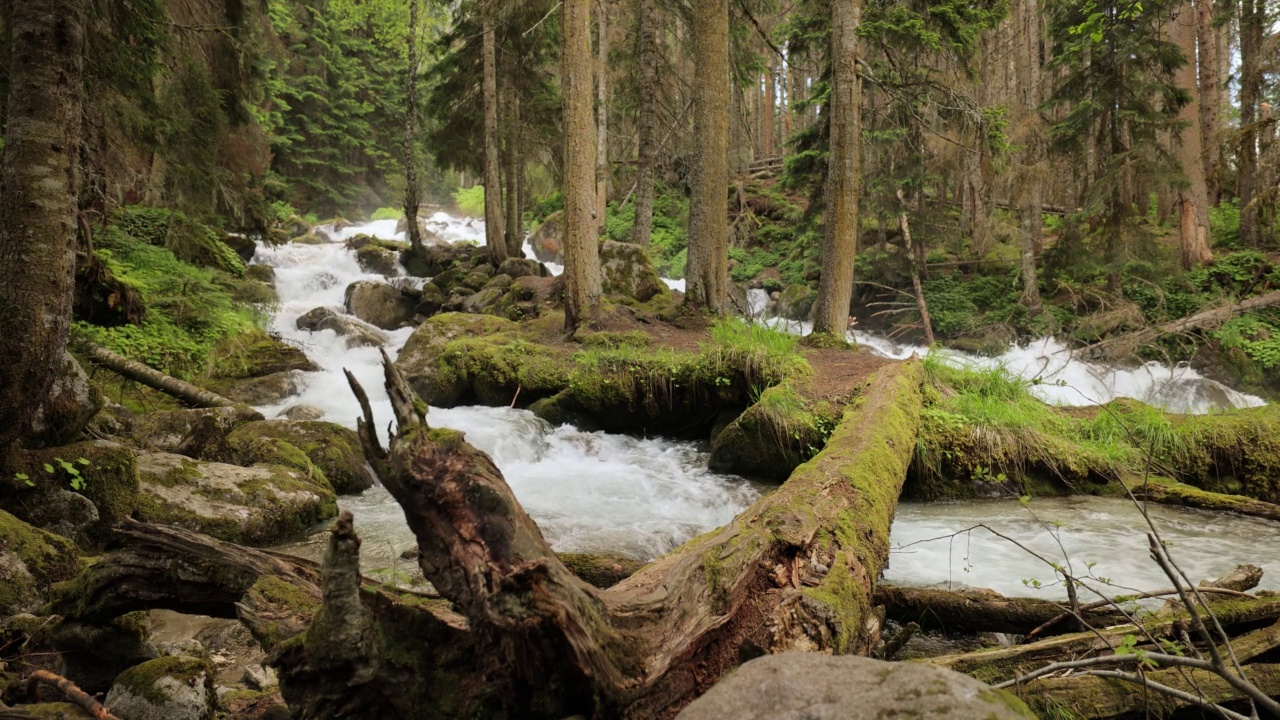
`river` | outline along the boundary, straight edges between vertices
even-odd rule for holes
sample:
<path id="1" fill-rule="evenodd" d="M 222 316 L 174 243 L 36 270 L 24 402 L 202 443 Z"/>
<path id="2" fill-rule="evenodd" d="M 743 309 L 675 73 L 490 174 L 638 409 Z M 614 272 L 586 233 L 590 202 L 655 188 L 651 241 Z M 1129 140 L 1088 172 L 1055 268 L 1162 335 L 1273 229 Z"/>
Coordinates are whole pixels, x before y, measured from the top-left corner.
<path id="1" fill-rule="evenodd" d="M 615 553 L 648 560 L 726 522 L 768 490 L 768 486 L 707 470 L 706 446 L 694 443 L 581 431 L 569 426 L 553 427 L 524 410 L 481 407 L 430 409 L 429 423 L 464 431 L 472 443 L 492 456 L 519 499 L 558 551 Z M 1050 568 L 1024 551 L 981 530 L 954 534 L 982 522 L 1061 563 L 1063 547 L 1077 570 L 1094 561 L 1093 573 L 1122 587 L 1149 590 L 1168 585 L 1146 555 L 1143 520 L 1135 508 L 1121 500 L 1083 497 L 1034 500 L 1029 509 L 1012 500 L 951 504 L 901 503 L 892 531 L 892 553 L 886 579 L 899 584 L 984 586 L 1009 594 L 1056 598 L 1064 595 Z M 298 403 L 319 407 L 331 421 L 354 427 L 359 410 L 341 372 L 349 368 L 368 390 L 377 422 L 386 423 L 392 411 L 383 391 L 378 348 L 349 348 L 331 330 L 313 333 L 296 329 L 296 318 L 319 305 L 341 310 L 344 290 L 352 281 L 384 279 L 364 272 L 341 241 L 360 233 L 398 240 L 394 219 L 329 231 L 330 244 L 260 247 L 254 261 L 274 267 L 280 302 L 270 329 L 303 348 L 321 369 L 308 374 L 302 394 L 281 405 L 260 408 L 269 418 Z M 1042 380 L 1035 390 L 1049 402 L 1078 405 L 1131 396 L 1182 413 L 1261 404 L 1261 400 L 1199 376 L 1191 368 L 1149 365 L 1121 370 L 1073 360 L 1054 340 L 1041 340 L 992 359 L 947 352 L 949 362 L 1004 365 L 1013 372 Z M 1246 561 L 1265 568 L 1263 587 L 1280 589 L 1280 525 L 1255 519 L 1160 507 L 1151 516 L 1192 579 L 1215 577 Z M 375 486 L 361 495 L 341 499 L 363 537 L 362 560 L 366 572 L 403 580 L 416 572 L 416 565 L 400 555 L 415 544 L 398 506 L 384 489 Z M 446 241 L 483 243 L 483 222 L 435 214 L 427 225 Z M 923 350 L 858 333 L 857 342 L 887 357 L 905 357 Z M 318 559 L 324 546 L 322 536 L 288 547 L 291 552 Z M 394 331 L 387 351 L 394 355 L 412 331 Z M 1022 581 L 1038 580 L 1049 587 L 1037 590 Z M 1060 524 L 1056 540 L 1048 529 Z"/>

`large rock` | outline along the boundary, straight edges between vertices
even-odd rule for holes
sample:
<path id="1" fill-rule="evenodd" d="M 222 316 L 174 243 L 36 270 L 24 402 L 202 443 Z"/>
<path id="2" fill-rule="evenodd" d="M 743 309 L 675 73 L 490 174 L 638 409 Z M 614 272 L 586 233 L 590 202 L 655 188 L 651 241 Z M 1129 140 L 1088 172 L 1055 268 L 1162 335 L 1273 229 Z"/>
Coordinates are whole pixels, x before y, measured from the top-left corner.
<path id="1" fill-rule="evenodd" d="M 189 657 L 162 657 L 128 669 L 119 675 L 106 698 L 106 705 L 119 717 L 131 720 L 213 720 L 216 699 L 213 683 L 214 669 L 208 661 Z"/>
<path id="2" fill-rule="evenodd" d="M 321 471 L 338 494 L 353 494 L 361 492 L 373 484 L 375 477 L 365 458 L 358 437 L 354 431 L 334 423 L 318 421 L 264 420 L 245 424 L 230 435 L 229 442 L 239 451 L 250 452 L 265 440 L 284 441 L 301 451 L 311 463 Z"/>
<path id="3" fill-rule="evenodd" d="M 253 406 L 277 405 L 300 393 L 305 386 L 305 379 L 300 371 L 283 371 L 264 376 L 220 383 L 211 388 L 233 401 Z"/>
<path id="4" fill-rule="evenodd" d="M 331 330 L 344 339 L 347 347 L 382 346 L 390 340 L 386 333 L 355 318 L 327 307 L 317 307 L 299 317 L 295 323 L 299 329 L 315 332 Z"/>
<path id="5" fill-rule="evenodd" d="M 467 297 L 462 304 L 462 311 L 469 313 L 484 313 L 490 310 L 502 297 L 505 293 L 504 289 L 498 288 L 485 288 Z"/>
<path id="6" fill-rule="evenodd" d="M 43 604 L 53 583 L 68 580 L 76 576 L 84 566 L 74 544 L 65 538 L 32 526 L 0 509 L 0 617 L 23 612 L 35 612 Z"/>
<path id="7" fill-rule="evenodd" d="M 92 440 L 59 447 L 24 452 L 16 462 L 12 479 L 0 479 L 0 503 L 29 522 L 92 547 L 107 539 L 109 528 L 133 513 L 136 506 L 138 491 L 135 450 L 125 445 L 107 440 Z M 63 463 L 69 464 L 78 476 L 67 470 Z M 18 473 L 27 479 L 18 482 Z"/>
<path id="8" fill-rule="evenodd" d="M 333 491 L 323 479 L 310 477 L 302 471 L 278 465 L 261 465 L 246 467 L 220 463 L 199 462 L 183 456 L 169 453 L 143 453 L 138 456 L 140 487 L 137 515 L 140 520 L 173 524 L 228 541 L 252 545 L 269 545 L 300 536 L 319 522 L 336 516 L 337 508 Z"/>
<path id="9" fill-rule="evenodd" d="M 548 216 L 529 237 L 529 242 L 537 259 L 542 262 L 563 263 L 563 211 L 557 211 Z"/>
<path id="10" fill-rule="evenodd" d="M 529 276 L 541 276 L 545 274 L 544 269 L 538 261 L 534 259 L 511 257 L 501 263 L 498 269 L 498 274 L 504 274 L 512 278 L 517 278 Z"/>
<path id="11" fill-rule="evenodd" d="M 853 656 L 834 656 L 816 653 L 792 652 L 756 658 L 733 671 L 676 716 L 678 720 L 845 720 L 849 718 L 928 718 L 932 720 L 1015 720 L 1035 717 L 1022 701 L 966 675 L 933 666 L 911 663 L 894 663 Z"/>
<path id="12" fill-rule="evenodd" d="M 600 257 L 604 278 L 603 289 L 607 295 L 617 295 L 645 302 L 666 289 L 645 248 L 635 244 L 606 241 L 600 245 Z"/>
<path id="13" fill-rule="evenodd" d="M 61 368 L 44 399 L 37 408 L 29 423 L 25 441 L 26 447 L 43 447 L 59 445 L 74 441 L 103 406 L 104 400 L 96 388 L 91 385 L 85 373 L 73 356 L 64 352 Z"/>
<path id="14" fill-rule="evenodd" d="M 418 327 L 412 334 L 397 358 L 396 364 L 414 391 L 429 404 L 447 407 L 454 405 L 470 391 L 470 382 L 440 359 L 448 343 L 461 338 L 485 336 L 516 329 L 517 325 L 507 320 L 487 315 L 470 315 L 449 313 L 435 316 Z"/>
<path id="15" fill-rule="evenodd" d="M 152 412 L 134 417 L 131 435 L 133 442 L 143 449 L 166 452 L 178 452 L 198 428 L 211 424 L 225 435 L 231 432 L 241 419 L 236 408 L 223 407 Z"/>
<path id="16" fill-rule="evenodd" d="M 393 330 L 403 326 L 413 319 L 416 305 L 413 300 L 402 293 L 399 289 L 385 283 L 358 281 L 347 286 L 344 302 L 347 312 L 377 327 L 388 330 Z"/>
<path id="17" fill-rule="evenodd" d="M 59 652 L 63 665 L 63 673 L 85 691 L 96 694 L 108 691 L 119 674 L 127 669 L 161 656 L 150 638 L 150 625 L 145 610 L 126 614 L 106 623 L 87 623 L 65 620 L 54 627 L 51 636 L 52 647 Z"/>
<path id="18" fill-rule="evenodd" d="M 450 269 L 461 266 L 468 267 L 472 265 L 472 248 L 466 244 L 452 245 L 446 243 L 434 246 L 426 246 L 419 254 L 407 249 L 400 254 L 400 263 L 410 275 L 418 277 L 433 277 Z"/>
<path id="19" fill-rule="evenodd" d="M 787 287 L 778 298 L 776 306 L 776 313 L 781 317 L 791 320 L 807 320 L 810 316 L 817 297 L 816 292 L 806 285 L 797 283 Z"/>
<path id="20" fill-rule="evenodd" d="M 279 338 L 264 332 L 255 331 L 232 336 L 215 347 L 213 354 L 215 359 L 210 377 L 221 380 L 233 380 L 264 377 L 282 372 L 295 371 L 318 371 L 318 366 L 306 356 L 305 352 Z"/>
<path id="21" fill-rule="evenodd" d="M 356 258 L 359 265 L 365 272 L 387 276 L 393 276 L 399 273 L 399 266 L 398 253 L 375 245 L 367 245 L 356 250 Z"/>

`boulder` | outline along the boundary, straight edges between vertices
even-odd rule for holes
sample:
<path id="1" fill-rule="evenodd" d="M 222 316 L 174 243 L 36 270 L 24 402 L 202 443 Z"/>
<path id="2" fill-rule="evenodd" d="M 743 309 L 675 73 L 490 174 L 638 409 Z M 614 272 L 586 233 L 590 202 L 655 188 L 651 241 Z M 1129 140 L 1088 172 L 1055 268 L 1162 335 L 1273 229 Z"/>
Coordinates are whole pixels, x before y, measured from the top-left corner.
<path id="1" fill-rule="evenodd" d="M 667 288 L 650 260 L 646 249 L 636 244 L 606 241 L 600 245 L 600 257 L 603 273 L 603 289 L 606 294 L 631 298 L 644 303 Z"/>
<path id="2" fill-rule="evenodd" d="M 384 332 L 357 319 L 327 307 L 317 307 L 299 317 L 295 323 L 299 329 L 315 332 L 331 330 L 344 339 L 347 347 L 381 346 L 389 342 L 389 337 Z"/>
<path id="3" fill-rule="evenodd" d="M 410 275 L 418 277 L 433 277 L 454 267 L 472 265 L 472 247 L 465 245 L 440 244 L 426 247 L 420 252 L 416 253 L 411 250 L 402 251 L 400 258 L 400 263 Z"/>
<path id="4" fill-rule="evenodd" d="M 528 241 L 537 259 L 542 262 L 563 263 L 563 211 L 557 211 L 548 216 L 529 237 Z"/>
<path id="5" fill-rule="evenodd" d="M 276 280 L 276 274 L 274 268 L 268 265 L 255 264 L 246 266 L 245 277 L 272 285 L 274 285 Z"/>
<path id="6" fill-rule="evenodd" d="M 189 409 L 153 412 L 135 417 L 131 436 L 133 442 L 143 449 L 166 452 L 177 452 L 200 425 L 217 427 L 226 436 L 241 420 L 236 408 L 216 408 Z"/>
<path id="7" fill-rule="evenodd" d="M 373 245 L 367 245 L 356 250 L 356 258 L 359 265 L 365 272 L 387 276 L 393 276 L 399 273 L 399 260 L 396 252 Z"/>
<path id="8" fill-rule="evenodd" d="M 317 406 L 302 404 L 296 404 L 285 409 L 276 417 L 285 419 L 301 421 L 309 421 L 320 420 L 325 417 L 325 411 Z"/>
<path id="9" fill-rule="evenodd" d="M 28 521 L 95 547 L 108 538 L 106 530 L 133 513 L 137 503 L 138 481 L 134 448 L 108 440 L 92 440 L 59 447 L 23 452 L 14 469 L 26 476 L 27 480 L 18 482 L 14 474 L 7 493 L 0 479 L 0 497 L 5 497 L 4 505 Z M 80 501 L 61 494 L 69 489 L 92 505 L 92 512 Z M 79 475 L 74 476 L 62 466 L 63 461 L 73 467 Z M 60 492 L 49 495 L 53 489 Z"/>
<path id="10" fill-rule="evenodd" d="M 327 238 L 323 235 L 314 231 L 302 234 L 294 237 L 289 241 L 290 243 L 306 245 L 319 245 L 329 242 Z"/>
<path id="11" fill-rule="evenodd" d="M 216 700 L 213 683 L 214 668 L 208 661 L 189 657 L 163 657 L 140 664 L 121 673 L 106 698 L 106 704 L 117 716 L 131 720 L 213 720 Z"/>
<path id="12" fill-rule="evenodd" d="M 261 331 L 236 334 L 219 343 L 213 350 L 214 363 L 210 375 L 214 380 L 234 380 L 264 377 L 278 373 L 292 371 L 314 371 L 320 368 L 306 356 L 305 352 L 277 337 Z"/>
<path id="13" fill-rule="evenodd" d="M 849 718 L 928 718 L 932 720 L 1017 720 L 1035 717 L 1022 701 L 1008 693 L 994 689 L 972 677 L 938 667 L 914 663 L 895 663 L 854 656 L 834 656 L 817 653 L 791 652 L 755 658 L 724 677 L 676 716 L 678 720 L 842 720 Z"/>
<path id="14" fill-rule="evenodd" d="M 84 545 L 90 544 L 100 515 L 93 503 L 86 497 L 70 490 L 48 484 L 39 490 L 24 497 L 24 520 L 34 526 Z"/>
<path id="15" fill-rule="evenodd" d="M 414 317 L 415 303 L 396 288 L 385 283 L 358 281 L 347 286 L 344 302 L 347 312 L 377 327 L 388 330 L 394 330 L 408 323 Z"/>
<path id="16" fill-rule="evenodd" d="M 106 623 L 87 623 L 65 620 L 57 625 L 51 633 L 51 645 L 60 653 L 63 664 L 63 673 L 85 691 L 96 694 L 108 691 L 118 676 L 127 669 L 157 658 L 161 655 L 151 641 L 149 619 L 145 610 L 126 614 Z"/>
<path id="17" fill-rule="evenodd" d="M 497 303 L 506 292 L 502 289 L 498 288 L 488 288 L 479 291 L 467 297 L 462 304 L 462 311 L 469 313 L 485 313 Z"/>
<path id="18" fill-rule="evenodd" d="M 516 329 L 517 325 L 507 320 L 491 316 L 449 313 L 435 316 L 415 329 L 397 358 L 396 364 L 413 390 L 429 404 L 448 407 L 457 403 L 469 391 L 469 382 L 440 360 L 447 344 L 460 338 L 479 337 Z"/>
<path id="19" fill-rule="evenodd" d="M 544 269 L 538 261 L 534 259 L 511 257 L 501 263 L 498 269 L 499 274 L 508 275 L 511 279 L 529 276 L 541 276 L 545 274 Z"/>
<path id="20" fill-rule="evenodd" d="M 502 273 L 494 276 L 485 284 L 483 289 L 497 288 L 504 290 L 512 285 L 513 277 Z"/>
<path id="21" fill-rule="evenodd" d="M 284 371 L 260 377 L 241 380 L 221 382 L 215 385 L 211 383 L 211 388 L 231 400 L 253 406 L 261 406 L 276 405 L 299 393 L 306 385 L 301 373 L 297 371 Z"/>
<path id="22" fill-rule="evenodd" d="M 256 255 L 257 243 L 242 233 L 228 233 L 222 237 L 223 243 L 232 248 L 243 262 L 247 263 Z"/>
<path id="23" fill-rule="evenodd" d="M 424 317 L 429 317 L 439 312 L 443 307 L 446 301 L 446 297 L 439 287 L 428 282 L 422 289 L 416 310 L 417 314 Z"/>
<path id="24" fill-rule="evenodd" d="M 423 246 L 428 247 L 445 244 L 445 241 L 436 233 L 427 226 L 427 219 L 418 215 L 417 222 Z M 396 228 L 396 233 L 406 233 L 406 241 L 408 237 L 407 233 L 408 225 L 406 218 L 402 217 L 398 222 Z"/>
<path id="25" fill-rule="evenodd" d="M 277 440 L 286 442 L 303 453 L 310 462 L 321 471 L 337 494 L 356 494 L 372 486 L 375 477 L 365 458 L 359 439 L 355 432 L 335 423 L 316 421 L 264 420 L 245 424 L 232 433 L 229 439 L 231 445 L 241 451 L 248 451 L 257 442 L 264 440 Z"/>
<path id="26" fill-rule="evenodd" d="M 48 392 L 29 422 L 24 444 L 28 447 L 45 447 L 65 444 L 75 440 L 103 406 L 104 399 L 95 387 L 91 385 L 86 374 L 72 355 L 64 352 L 62 364 Z"/>
<path id="27" fill-rule="evenodd" d="M 810 317 L 812 309 L 817 297 L 817 292 L 806 285 L 797 283 L 789 286 L 778 297 L 776 307 L 776 315 L 791 320 L 806 320 Z"/>
<path id="28" fill-rule="evenodd" d="M 136 516 L 143 521 L 173 524 L 231 542 L 253 545 L 271 545 L 300 536 L 316 524 L 336 516 L 337 508 L 333 491 L 324 480 L 310 477 L 302 471 L 278 465 L 258 465 L 251 467 L 197 461 L 172 453 L 142 453 L 138 458 L 140 494 Z"/>
<path id="29" fill-rule="evenodd" d="M 34 612 L 42 606 L 53 583 L 70 580 L 84 567 L 74 543 L 63 537 L 32 526 L 0 509 L 0 617 L 23 612 Z"/>

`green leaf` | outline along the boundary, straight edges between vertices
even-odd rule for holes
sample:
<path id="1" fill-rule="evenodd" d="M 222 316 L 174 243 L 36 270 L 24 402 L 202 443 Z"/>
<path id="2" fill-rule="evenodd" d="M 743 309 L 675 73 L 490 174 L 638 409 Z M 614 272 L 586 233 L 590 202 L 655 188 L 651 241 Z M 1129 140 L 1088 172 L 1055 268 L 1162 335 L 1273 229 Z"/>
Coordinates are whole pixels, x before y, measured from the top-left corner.
<path id="1" fill-rule="evenodd" d="M 43 466 L 44 471 L 49 474 L 53 474 L 55 471 L 53 465 L 46 462 Z"/>

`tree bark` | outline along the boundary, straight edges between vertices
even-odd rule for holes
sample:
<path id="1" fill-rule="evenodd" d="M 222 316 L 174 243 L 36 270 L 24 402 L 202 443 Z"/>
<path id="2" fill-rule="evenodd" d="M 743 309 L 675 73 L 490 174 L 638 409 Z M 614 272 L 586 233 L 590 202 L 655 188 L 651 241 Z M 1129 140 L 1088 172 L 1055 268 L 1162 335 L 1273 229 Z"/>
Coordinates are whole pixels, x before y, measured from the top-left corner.
<path id="1" fill-rule="evenodd" d="M 994 632 L 1023 635 L 1062 615 L 1064 604 L 1032 598 L 1007 597 L 986 589 L 945 590 L 888 586 L 882 585 L 875 590 L 874 602 L 886 606 L 887 618 L 900 623 L 917 622 L 922 628 L 950 633 Z M 1123 614 L 1110 608 L 1101 608 L 1084 614 L 1085 620 L 1095 627 L 1105 627 L 1128 622 Z M 1062 622 L 1047 630 L 1049 634 L 1075 631 L 1074 623 Z"/>
<path id="2" fill-rule="evenodd" d="M 899 224 L 904 240 L 904 249 L 910 268 L 911 279 L 923 330 L 927 344 L 932 346 L 935 340 L 933 332 L 931 319 L 923 293 L 919 270 L 920 260 L 914 246 L 910 230 L 908 207 L 903 191 L 899 189 L 897 195 L 901 208 L 899 216 Z"/>
<path id="3" fill-rule="evenodd" d="M 418 221 L 419 202 L 419 187 L 415 147 L 416 143 L 417 87 L 417 44 L 418 0 L 409 0 L 408 56 L 406 87 L 406 111 L 404 145 L 404 158 L 406 178 L 406 184 L 403 204 L 406 223 L 406 230 L 412 253 L 422 253 L 422 236 Z"/>
<path id="4" fill-rule="evenodd" d="M 832 334 L 844 338 L 848 330 L 859 231 L 858 198 L 860 179 L 861 119 L 860 79 L 857 66 L 858 44 L 856 35 L 861 13 L 861 0 L 832 0 L 831 55 L 832 74 L 830 96 L 829 147 L 825 195 L 825 214 L 822 269 L 814 315 L 813 333 Z"/>
<path id="5" fill-rule="evenodd" d="M 1177 85 L 1188 92 L 1192 100 L 1179 110 L 1179 120 L 1185 124 L 1176 143 L 1178 158 L 1189 186 L 1177 189 L 1180 221 L 1180 258 L 1183 269 L 1190 269 L 1213 259 L 1209 244 L 1208 199 L 1203 158 L 1199 84 L 1197 78 L 1196 17 L 1189 0 L 1178 15 L 1170 21 L 1172 40 L 1179 46 L 1186 61 L 1177 71 L 1175 79 Z"/>
<path id="6" fill-rule="evenodd" d="M 541 716 L 668 717 L 735 665 L 742 646 L 755 646 L 773 652 L 795 649 L 864 654 L 876 645 L 881 621 L 871 605 L 874 584 L 888 558 L 888 531 L 919 428 L 921 366 L 914 362 L 889 364 L 870 378 L 859 405 L 851 406 L 821 453 L 794 473 L 786 484 L 748 509 L 726 527 L 696 539 L 607 590 L 597 590 L 577 579 L 556 557 L 488 457 L 470 446 L 457 431 L 430 429 L 399 372 L 387 360 L 387 390 L 399 425 L 387 451 L 380 446 L 367 400 L 358 427 L 369 460 L 382 471 L 384 484 L 402 506 L 420 547 L 420 567 L 436 589 L 464 615 L 475 638 L 517 676 L 514 681 Z"/>
<path id="7" fill-rule="evenodd" d="M 1152 342 L 1163 335 L 1187 332 L 1192 330 L 1216 328 L 1231 318 L 1243 313 L 1280 306 L 1280 290 L 1262 295 L 1256 296 L 1234 304 L 1210 308 L 1190 316 L 1111 338 L 1082 349 L 1084 356 L 1121 357 L 1131 354 L 1141 345 Z"/>
<path id="8" fill-rule="evenodd" d="M 1236 191 L 1240 204 L 1239 238 L 1250 247 L 1259 247 L 1261 230 L 1258 223 L 1258 214 L 1253 202 L 1257 191 L 1258 160 L 1256 123 L 1262 88 L 1260 57 L 1266 1 L 1262 0 L 1239 0 L 1239 43 L 1241 60 L 1239 97 L 1240 109 L 1240 126 L 1237 156 Z"/>
<path id="9" fill-rule="evenodd" d="M 522 170 L 520 159 L 520 147 L 521 139 L 519 111 L 520 99 L 513 80 L 508 83 L 508 112 L 506 118 L 507 130 L 506 134 L 505 211 L 505 236 L 507 254 L 512 257 L 522 257 L 523 236 L 522 223 L 519 205 L 518 177 Z"/>
<path id="10" fill-rule="evenodd" d="M 634 220 L 632 235 L 632 243 L 648 247 L 651 238 L 656 168 L 658 156 L 658 102 L 657 98 L 658 68 L 660 61 L 660 41 L 656 0 L 639 0 L 638 15 L 640 54 L 638 71 L 639 75 L 639 99 L 637 123 L 638 147 Z"/>
<path id="11" fill-rule="evenodd" d="M 771 54 L 765 70 L 765 84 L 763 122 L 763 154 L 765 158 L 773 158 L 775 150 L 775 110 L 776 104 L 775 91 L 777 79 L 774 60 Z"/>
<path id="12" fill-rule="evenodd" d="M 562 6 L 562 88 L 565 142 L 563 159 L 564 175 L 564 298 L 566 330 L 574 331 L 598 305 L 602 292 L 602 283 L 594 208 L 596 202 L 595 183 L 595 129 L 592 114 L 592 66 L 590 40 L 590 0 L 565 0 Z"/>
<path id="13" fill-rule="evenodd" d="M 82 348 L 91 361 L 108 369 L 121 376 L 135 381 L 171 396 L 197 408 L 233 407 L 247 407 L 215 393 L 162 373 L 141 363 L 130 360 L 106 348 L 84 340 L 77 346 Z"/>
<path id="14" fill-rule="evenodd" d="M 78 177 L 82 126 L 85 0 L 28 0 L 12 3 L 9 21 L 8 113 L 0 171 L 0 340 L 0 461 L 20 435 L 38 404 L 33 400 L 44 397 L 62 365 L 72 311 L 76 246 Z"/>
<path id="15" fill-rule="evenodd" d="M 729 99 L 729 17 L 728 0 L 693 0 L 693 26 L 695 63 L 694 84 L 694 167 L 689 222 L 685 304 L 719 314 L 724 314 L 728 280 L 727 264 L 728 238 L 728 141 L 730 104 Z"/>
<path id="16" fill-rule="evenodd" d="M 1218 34 L 1213 26 L 1213 0 L 1196 0 L 1196 42 L 1199 53 L 1199 102 L 1201 145 L 1203 153 L 1203 169 L 1206 182 L 1206 207 L 1214 207 L 1219 203 L 1221 159 L 1220 141 L 1222 101 L 1219 54 L 1230 50 L 1218 46 Z"/>
<path id="17" fill-rule="evenodd" d="M 483 0 L 481 9 L 482 17 L 482 93 L 484 116 L 484 170 L 486 242 L 491 263 L 495 268 L 509 256 L 505 240 L 499 153 L 500 138 L 499 134 L 497 85 L 496 44 L 494 26 L 495 0 Z"/>
<path id="18" fill-rule="evenodd" d="M 597 135 L 595 176 L 596 180 L 596 202 L 595 217 L 597 234 L 603 234 L 606 221 L 607 205 L 611 190 L 608 145 L 608 61 L 609 49 L 608 20 L 608 0 L 595 0 L 598 4 L 597 24 L 596 95 Z"/>

